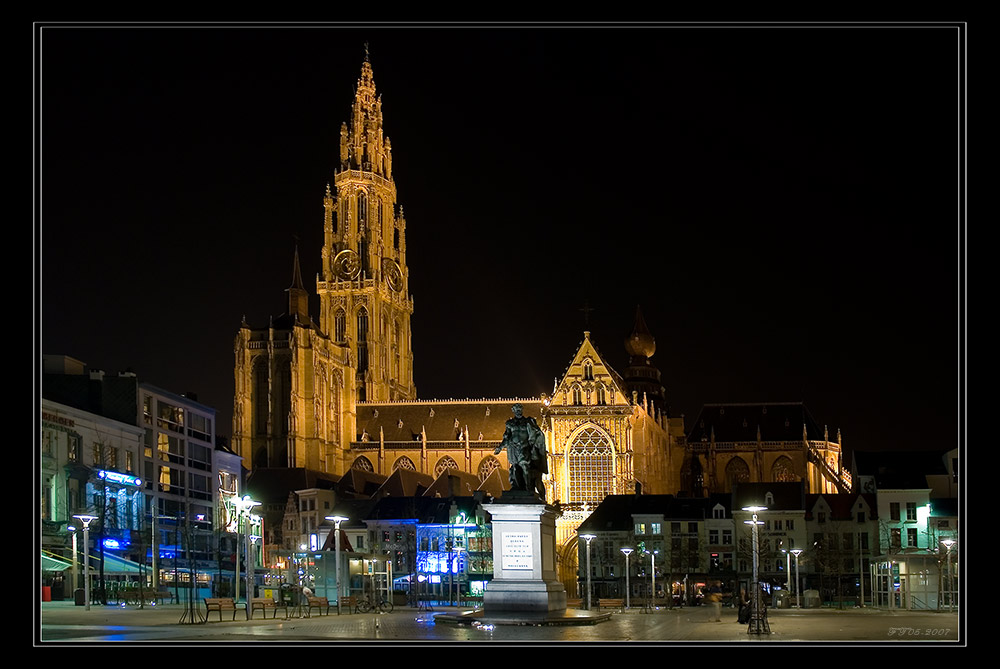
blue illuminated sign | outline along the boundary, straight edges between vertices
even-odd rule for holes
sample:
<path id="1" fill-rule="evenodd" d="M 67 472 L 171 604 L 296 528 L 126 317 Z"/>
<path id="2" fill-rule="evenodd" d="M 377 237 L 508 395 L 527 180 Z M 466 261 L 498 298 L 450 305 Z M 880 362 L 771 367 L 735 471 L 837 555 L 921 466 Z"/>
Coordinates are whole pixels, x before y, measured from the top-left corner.
<path id="1" fill-rule="evenodd" d="M 105 480 L 126 485 L 141 486 L 143 481 L 138 477 L 111 471 L 99 470 L 98 473 L 98 477 Z"/>

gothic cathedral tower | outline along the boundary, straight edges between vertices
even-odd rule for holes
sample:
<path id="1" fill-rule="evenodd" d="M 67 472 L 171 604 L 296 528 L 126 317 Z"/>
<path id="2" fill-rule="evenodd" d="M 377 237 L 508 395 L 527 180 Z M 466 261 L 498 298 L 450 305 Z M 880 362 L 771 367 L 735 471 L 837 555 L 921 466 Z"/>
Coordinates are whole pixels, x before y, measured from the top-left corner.
<path id="1" fill-rule="evenodd" d="M 355 402 L 415 399 L 412 351 L 410 347 L 410 317 L 413 311 L 413 300 L 408 294 L 408 269 L 406 263 L 405 222 L 402 209 L 396 202 L 396 188 L 392 176 L 392 156 L 390 139 L 384 135 L 381 98 L 377 94 L 367 53 L 358 82 L 350 123 L 341 126 L 339 164 L 332 191 L 329 186 L 325 197 L 324 244 L 322 255 L 322 278 L 316 283 L 321 305 L 320 327 L 335 344 L 349 348 L 355 375 Z"/>
<path id="2" fill-rule="evenodd" d="M 324 238 L 321 273 L 316 282 L 320 301 L 319 325 L 309 316 L 309 298 L 300 276 L 297 249 L 294 260 L 292 284 L 288 290 L 288 313 L 272 319 L 266 328 L 254 328 L 243 322 L 235 343 L 235 381 L 233 446 L 248 468 L 302 468 L 341 475 L 347 468 L 346 454 L 356 436 L 357 402 L 416 399 L 410 343 L 410 319 L 414 303 L 408 292 L 404 219 L 392 177 L 391 144 L 383 132 L 381 100 L 377 97 L 370 63 L 366 53 L 349 122 L 341 127 L 339 162 L 332 189 L 328 184 L 324 199 Z"/>

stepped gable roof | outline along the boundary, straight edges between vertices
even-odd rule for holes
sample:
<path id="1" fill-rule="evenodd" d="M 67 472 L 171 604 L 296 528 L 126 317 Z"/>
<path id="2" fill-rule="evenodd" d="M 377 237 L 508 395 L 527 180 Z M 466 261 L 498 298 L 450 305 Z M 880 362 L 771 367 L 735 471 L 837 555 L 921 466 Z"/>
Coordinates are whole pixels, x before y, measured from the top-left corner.
<path id="1" fill-rule="evenodd" d="M 765 506 L 770 510 L 805 510 L 805 485 L 801 482 L 754 482 L 736 484 L 732 493 L 732 509 L 736 511 L 751 506 Z M 768 492 L 773 496 L 773 503 L 766 503 Z"/>
<path id="2" fill-rule="evenodd" d="M 340 478 L 335 475 L 302 468 L 257 468 L 250 473 L 247 479 L 247 493 L 253 498 L 267 504 L 282 504 L 286 503 L 289 491 L 300 490 L 312 488 L 329 489 L 335 489 Z"/>
<path id="3" fill-rule="evenodd" d="M 945 460 L 947 450 L 925 451 L 854 451 L 852 475 L 873 477 L 878 488 L 883 489 L 901 488 L 923 489 L 930 487 L 927 482 L 927 475 L 947 475 Z"/>
<path id="4" fill-rule="evenodd" d="M 367 402 L 357 404 L 357 435 L 367 434 L 367 441 L 378 443 L 381 433 L 386 442 L 401 442 L 420 441 L 424 430 L 428 441 L 462 441 L 467 427 L 469 441 L 500 441 L 504 435 L 506 421 L 513 416 L 512 405 L 519 403 L 523 406 L 524 415 L 540 419 L 542 403 L 538 398 L 455 400 L 426 400 L 399 402 Z"/>
<path id="5" fill-rule="evenodd" d="M 687 435 L 687 442 L 694 443 L 713 440 L 717 442 L 752 442 L 758 439 L 758 430 L 762 441 L 802 442 L 804 425 L 809 440 L 824 440 L 824 427 L 817 423 L 803 403 L 799 402 L 782 403 L 722 404 L 707 404 L 703 406 Z"/>

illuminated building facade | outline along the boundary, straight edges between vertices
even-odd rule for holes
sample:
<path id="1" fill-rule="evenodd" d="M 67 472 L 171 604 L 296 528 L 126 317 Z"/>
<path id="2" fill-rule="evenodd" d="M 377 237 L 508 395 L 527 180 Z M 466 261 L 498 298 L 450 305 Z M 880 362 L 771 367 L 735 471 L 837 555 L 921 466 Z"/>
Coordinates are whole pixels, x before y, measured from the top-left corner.
<path id="1" fill-rule="evenodd" d="M 296 249 L 288 298 L 288 312 L 260 328 L 243 323 L 236 338 L 233 445 L 251 471 L 290 467 L 340 477 L 355 469 L 386 477 L 401 469 L 436 478 L 449 468 L 464 475 L 458 495 L 485 491 L 492 476 L 507 484 L 506 452 L 496 453 L 514 402 L 537 420 L 547 437 L 549 473 L 545 479 L 547 501 L 562 505 L 557 531 L 562 582 L 575 584 L 578 552 L 575 529 L 606 496 L 635 493 L 673 494 L 684 490 L 696 497 L 730 490 L 730 481 L 808 480 L 811 492 L 831 492 L 850 483 L 840 461 L 840 444 L 797 423 L 791 426 L 795 439 L 762 434 L 748 440 L 741 434 L 726 442 L 709 427 L 697 431 L 693 448 L 681 418 L 670 417 L 665 389 L 658 369 L 650 361 L 657 348 L 639 309 L 625 348 L 630 360 L 623 377 L 608 364 L 587 332 L 549 398 L 417 400 L 409 328 L 413 307 L 406 256 L 406 221 L 396 199 L 391 144 L 384 130 L 381 102 L 367 57 L 362 65 L 349 121 L 341 126 L 337 172 L 325 192 L 318 323 L 309 314 L 309 294 L 302 281 Z M 714 421 L 704 412 L 700 424 Z"/>
<path id="2" fill-rule="evenodd" d="M 309 315 L 308 294 L 303 284 L 296 250 L 288 313 L 270 323 L 267 328 L 252 328 L 244 322 L 235 343 L 236 358 L 233 445 L 249 469 L 264 467 L 297 467 L 337 474 L 347 469 L 346 446 L 354 436 L 354 407 L 361 401 L 415 399 L 410 331 L 413 302 L 409 294 L 404 219 L 392 175 L 391 141 L 384 133 L 381 103 L 375 88 L 371 66 L 366 57 L 358 83 L 350 121 L 341 127 L 340 164 L 324 196 L 324 240 L 321 275 L 316 282 L 321 305 L 318 325 Z"/>

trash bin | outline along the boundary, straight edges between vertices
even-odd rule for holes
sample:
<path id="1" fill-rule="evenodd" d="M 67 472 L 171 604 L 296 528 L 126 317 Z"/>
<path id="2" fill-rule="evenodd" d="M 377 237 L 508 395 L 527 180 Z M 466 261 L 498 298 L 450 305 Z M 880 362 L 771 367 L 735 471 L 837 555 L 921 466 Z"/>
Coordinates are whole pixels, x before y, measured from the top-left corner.
<path id="1" fill-rule="evenodd" d="M 785 590 L 778 591 L 775 591 L 773 595 L 773 608 L 784 609 L 790 608 L 791 598 L 789 591 Z"/>
<path id="2" fill-rule="evenodd" d="M 76 606 L 85 606 L 86 603 L 85 598 L 86 598 L 85 589 L 79 588 L 74 591 L 74 602 Z"/>
<path id="3" fill-rule="evenodd" d="M 805 590 L 803 594 L 803 608 L 819 608 L 821 605 L 821 601 L 819 591 L 814 589 L 812 590 Z"/>

